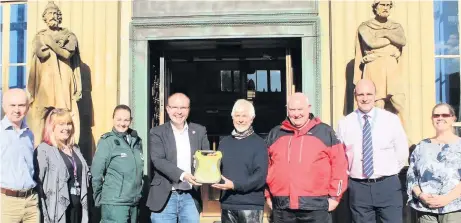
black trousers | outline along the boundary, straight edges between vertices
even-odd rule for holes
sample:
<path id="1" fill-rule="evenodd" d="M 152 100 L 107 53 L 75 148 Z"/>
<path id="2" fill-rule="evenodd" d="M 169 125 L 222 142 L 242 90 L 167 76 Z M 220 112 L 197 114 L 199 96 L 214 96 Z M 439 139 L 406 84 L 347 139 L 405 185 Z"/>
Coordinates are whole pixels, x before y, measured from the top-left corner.
<path id="1" fill-rule="evenodd" d="M 223 208 L 221 215 L 221 223 L 262 223 L 263 221 L 263 210 L 224 210 Z"/>
<path id="2" fill-rule="evenodd" d="M 402 211 L 403 205 L 402 187 L 399 179 L 397 175 L 388 177 L 381 181 L 372 183 L 359 182 L 349 178 L 349 200 L 353 223 L 376 223 L 378 218 L 383 223 L 403 223 Z"/>
<path id="3" fill-rule="evenodd" d="M 66 223 L 81 223 L 82 219 L 82 206 L 80 200 L 80 196 L 72 195 L 70 195 L 70 203 L 67 209 L 66 210 Z"/>
<path id="4" fill-rule="evenodd" d="M 314 210 L 310 211 L 304 210 L 298 210 L 284 209 L 282 210 L 278 209 L 274 209 L 272 215 L 273 223 L 331 223 L 331 218 L 330 213 L 326 210 Z"/>

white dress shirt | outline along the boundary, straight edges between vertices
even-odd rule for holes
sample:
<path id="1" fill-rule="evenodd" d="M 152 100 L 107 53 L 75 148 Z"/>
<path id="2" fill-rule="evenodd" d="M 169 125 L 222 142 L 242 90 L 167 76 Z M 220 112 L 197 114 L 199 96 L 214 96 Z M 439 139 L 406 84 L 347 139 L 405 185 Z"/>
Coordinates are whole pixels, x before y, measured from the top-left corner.
<path id="1" fill-rule="evenodd" d="M 398 174 L 403 167 L 407 164 L 409 153 L 409 148 L 407 138 L 404 129 L 398 116 L 381 108 L 373 108 L 368 114 L 371 127 L 373 151 L 373 159 L 374 173 L 370 178 L 376 178 Z M 365 114 L 358 110 L 356 110 L 339 121 L 337 132 L 338 137 L 345 146 L 346 150 L 346 154 L 349 162 L 349 174 L 351 178 L 363 179 L 366 178 L 363 173 L 362 140 L 362 132 L 365 121 L 363 117 Z"/>
<path id="2" fill-rule="evenodd" d="M 191 173 L 191 150 L 188 132 L 188 126 L 186 121 L 183 130 L 178 130 L 173 124 L 172 127 L 175 139 L 177 154 L 177 167 L 184 171 L 180 177 L 181 182 L 177 184 L 173 184 L 173 190 L 188 190 L 192 189 L 192 185 L 188 182 L 183 181 L 185 173 Z"/>

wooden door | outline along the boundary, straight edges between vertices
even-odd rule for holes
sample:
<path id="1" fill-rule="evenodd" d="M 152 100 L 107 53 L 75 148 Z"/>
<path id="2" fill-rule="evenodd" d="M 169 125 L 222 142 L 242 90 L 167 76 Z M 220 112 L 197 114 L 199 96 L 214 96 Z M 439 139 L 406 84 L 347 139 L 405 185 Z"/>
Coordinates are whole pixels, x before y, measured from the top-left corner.
<path id="1" fill-rule="evenodd" d="M 295 85 L 293 75 L 294 77 L 293 71 L 291 49 L 287 47 L 286 52 L 285 60 L 286 64 L 286 76 L 285 74 L 286 80 L 286 98 L 287 100 L 289 96 L 295 92 Z"/>

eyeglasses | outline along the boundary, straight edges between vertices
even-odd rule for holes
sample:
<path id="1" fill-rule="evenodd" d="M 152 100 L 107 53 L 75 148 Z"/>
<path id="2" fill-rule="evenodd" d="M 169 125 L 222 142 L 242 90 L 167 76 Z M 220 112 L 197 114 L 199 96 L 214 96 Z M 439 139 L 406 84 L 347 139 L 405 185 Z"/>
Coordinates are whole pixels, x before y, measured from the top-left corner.
<path id="1" fill-rule="evenodd" d="M 438 117 L 448 118 L 454 116 L 451 114 L 432 114 L 432 118 L 440 118 Z"/>

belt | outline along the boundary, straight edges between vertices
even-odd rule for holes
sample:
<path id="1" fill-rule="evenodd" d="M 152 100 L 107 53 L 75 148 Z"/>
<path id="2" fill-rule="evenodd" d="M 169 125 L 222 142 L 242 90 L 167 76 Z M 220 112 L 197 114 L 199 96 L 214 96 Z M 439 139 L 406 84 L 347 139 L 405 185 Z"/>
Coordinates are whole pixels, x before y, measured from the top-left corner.
<path id="1" fill-rule="evenodd" d="M 391 177 L 395 176 L 397 175 L 392 175 L 390 176 L 385 176 L 373 179 L 365 179 L 349 178 L 352 180 L 358 182 L 370 183 L 374 183 L 379 182 Z"/>
<path id="2" fill-rule="evenodd" d="M 1 193 L 7 195 L 7 196 L 16 197 L 27 197 L 35 193 L 35 192 L 34 188 L 24 191 L 20 191 L 7 189 L 5 188 L 1 188 Z"/>
<path id="3" fill-rule="evenodd" d="M 191 190 L 180 190 L 174 189 L 176 190 L 172 190 L 173 193 L 182 194 L 187 193 L 191 193 Z"/>

